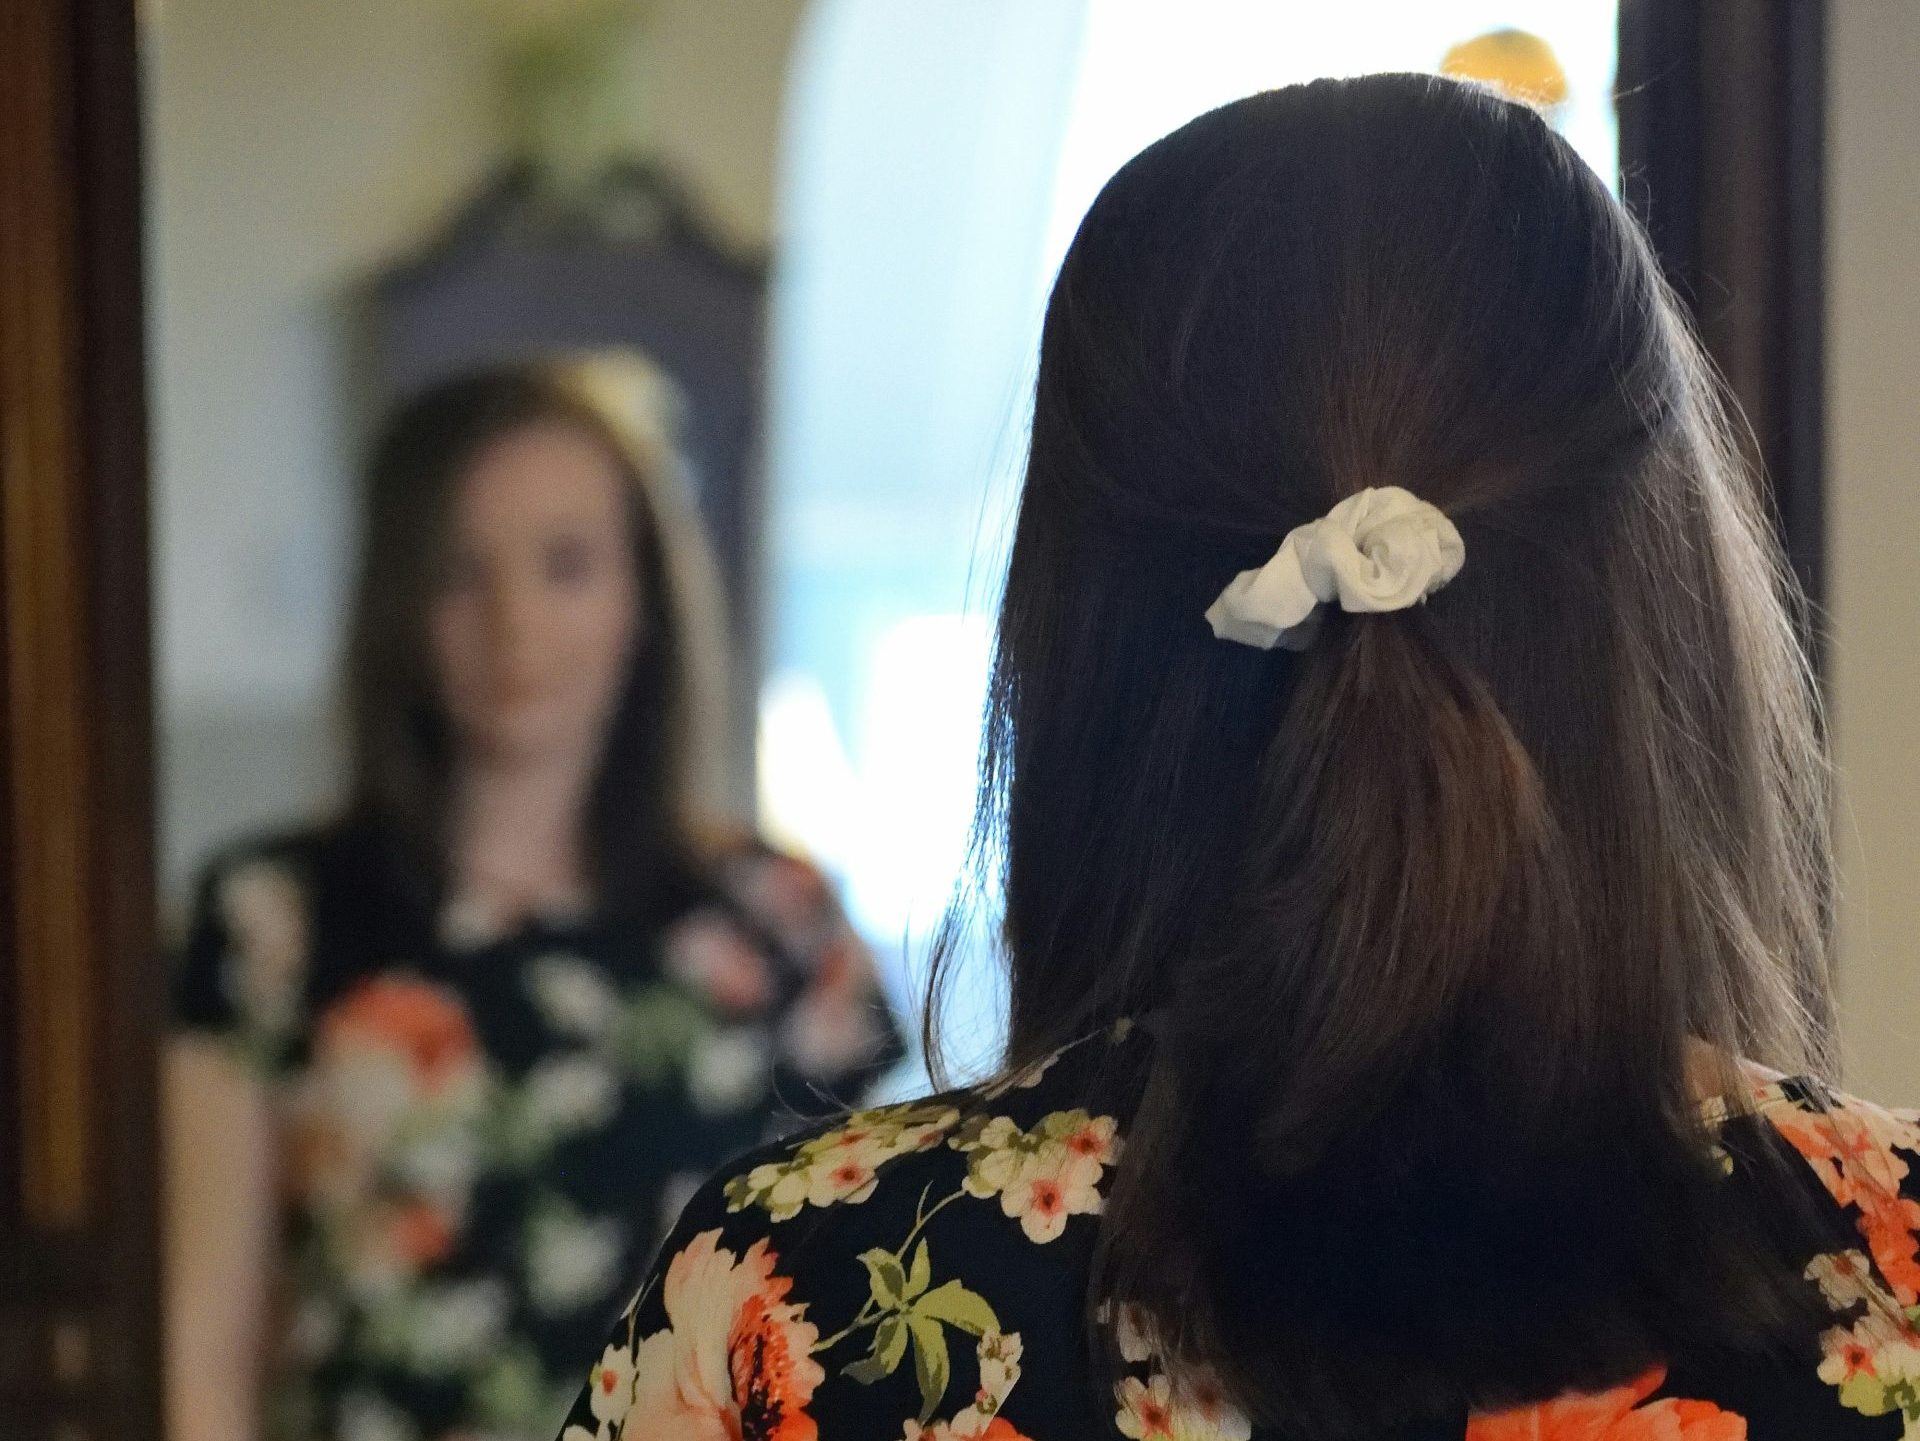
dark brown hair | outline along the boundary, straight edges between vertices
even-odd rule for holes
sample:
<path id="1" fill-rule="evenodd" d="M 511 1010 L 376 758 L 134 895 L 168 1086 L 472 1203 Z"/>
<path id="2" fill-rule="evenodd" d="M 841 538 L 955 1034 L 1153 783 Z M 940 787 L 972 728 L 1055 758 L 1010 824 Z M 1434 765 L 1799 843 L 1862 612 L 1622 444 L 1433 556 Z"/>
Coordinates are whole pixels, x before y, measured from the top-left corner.
<path id="1" fill-rule="evenodd" d="M 1707 1042 L 1737 1094 L 1736 1055 L 1802 1072 L 1829 1059 L 1827 771 L 1786 579 L 1709 374 L 1639 232 L 1599 180 L 1533 110 L 1466 83 L 1401 74 L 1291 87 L 1221 107 L 1149 147 L 1110 180 L 1078 230 L 1046 311 L 1030 453 L 1000 620 L 984 773 L 981 853 L 1001 857 L 1014 1066 L 1125 1017 L 1143 1017 L 1159 1039 L 1105 1218 L 1091 1303 L 1138 1302 L 1180 1364 L 1214 1371 L 1256 1415 L 1303 1436 L 1372 1437 L 1417 1416 L 1612 1382 L 1664 1355 L 1770 1344 L 1799 1320 L 1799 1281 L 1766 1223 L 1727 1215 L 1686 1071 L 1690 1046 Z M 1465 569 L 1425 606 L 1381 617 L 1330 613 L 1309 650 L 1264 652 L 1214 639 L 1202 615 L 1226 582 L 1347 494 L 1390 483 L 1441 506 L 1465 538 Z"/>
<path id="2" fill-rule="evenodd" d="M 431 900 L 443 887 L 444 832 L 455 751 L 429 659 L 427 617 L 443 567 L 457 489 L 486 448 L 530 427 L 561 424 L 602 445 L 623 479 L 643 623 L 640 641 L 612 716 L 586 822 L 602 903 L 617 905 L 666 862 L 686 859 L 708 780 L 699 748 L 719 710 L 718 677 L 722 672 L 718 591 L 697 525 L 683 505 L 666 430 L 626 401 L 639 394 L 646 371 L 605 361 L 513 365 L 466 374 L 437 384 L 398 407 L 374 440 L 366 472 L 361 560 L 349 632 L 346 670 L 351 776 L 349 821 L 375 833 L 395 869 Z"/>

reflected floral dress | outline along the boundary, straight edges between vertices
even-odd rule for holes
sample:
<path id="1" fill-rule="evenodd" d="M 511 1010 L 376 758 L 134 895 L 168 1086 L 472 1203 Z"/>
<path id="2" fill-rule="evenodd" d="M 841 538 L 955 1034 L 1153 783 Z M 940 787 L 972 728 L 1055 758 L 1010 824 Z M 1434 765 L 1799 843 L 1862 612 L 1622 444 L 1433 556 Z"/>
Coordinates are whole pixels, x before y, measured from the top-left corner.
<path id="1" fill-rule="evenodd" d="M 704 874 L 663 874 L 599 914 L 551 914 L 505 929 L 472 906 L 428 907 L 394 881 L 369 838 L 335 830 L 238 847 L 207 871 L 176 980 L 177 1024 L 230 1043 L 269 1085 L 284 1150 L 284 1253 L 277 1334 L 264 1394 L 268 1434 L 284 1441 L 508 1441 L 551 1437 L 578 1386 L 577 1358 L 597 1345 L 697 1181 L 732 1155 L 857 1096 L 899 1053 L 898 1034 L 880 997 L 870 959 L 813 869 L 752 842 L 722 847 Z"/>
<path id="2" fill-rule="evenodd" d="M 630 1310 L 592 1362 L 562 1441 L 1242 1441 L 1267 1436 L 1203 1376 L 1172 1380 L 1144 1318 L 1127 1310 L 1098 1317 L 1126 1368 L 1115 1386 L 1096 1385 L 1082 1316 L 1098 1224 L 1126 1138 L 1135 1086 L 1153 1041 L 1148 1028 L 1123 1022 L 1016 1077 L 927 1100 L 860 1111 L 749 1155 L 720 1173 L 692 1199 Z M 1572 1394 L 1515 1409 L 1445 1416 L 1387 1441 L 1920 1441 L 1920 1113 L 1887 1111 L 1804 1080 L 1753 1075 L 1749 1110 L 1711 1113 L 1728 1185 L 1761 1185 L 1768 1204 L 1811 1203 L 1816 1220 L 1803 1261 L 1808 1300 L 1829 1319 L 1796 1356 L 1704 1365 L 1678 1357 L 1597 1394 Z M 1787 1162 L 1784 1173 L 1755 1163 L 1764 1151 Z M 1804 1196 L 1780 1196 L 1781 1176 Z"/>

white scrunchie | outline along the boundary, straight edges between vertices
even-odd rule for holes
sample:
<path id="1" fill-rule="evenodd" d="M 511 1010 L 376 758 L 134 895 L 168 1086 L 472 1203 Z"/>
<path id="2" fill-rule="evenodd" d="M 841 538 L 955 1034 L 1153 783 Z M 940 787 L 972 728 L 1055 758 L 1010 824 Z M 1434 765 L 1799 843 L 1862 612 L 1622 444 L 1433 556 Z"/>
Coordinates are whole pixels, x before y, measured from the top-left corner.
<path id="1" fill-rule="evenodd" d="M 1239 573 L 1205 613 L 1216 637 L 1259 648 L 1305 649 L 1318 629 L 1318 606 L 1336 601 L 1348 612 L 1391 612 L 1420 603 L 1452 579 L 1464 563 L 1464 546 L 1458 530 L 1441 510 L 1398 486 L 1365 489 L 1338 503 L 1324 518 L 1292 530 L 1266 565 Z"/>

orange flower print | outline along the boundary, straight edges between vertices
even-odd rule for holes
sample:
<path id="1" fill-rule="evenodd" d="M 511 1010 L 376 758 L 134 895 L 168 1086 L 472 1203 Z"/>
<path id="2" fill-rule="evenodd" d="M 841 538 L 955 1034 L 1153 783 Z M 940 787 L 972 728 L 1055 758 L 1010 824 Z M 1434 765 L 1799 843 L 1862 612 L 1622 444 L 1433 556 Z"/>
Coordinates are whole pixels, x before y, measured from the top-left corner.
<path id="1" fill-rule="evenodd" d="M 633 1401 L 619 1434 L 623 1441 L 817 1441 L 817 1426 L 805 1409 L 825 1374 L 811 1356 L 819 1331 L 804 1319 L 804 1306 L 785 1302 L 792 1280 L 773 1274 L 777 1258 L 763 1238 L 739 1257 L 717 1246 L 718 1229 L 698 1234 L 669 1264 L 661 1293 L 669 1327 L 640 1340 L 634 1352 Z"/>
<path id="2" fill-rule="evenodd" d="M 1877 1375 L 1873 1348 L 1850 1338 L 1841 1344 L 1835 1353 L 1836 1369 L 1843 1384 L 1863 1375 L 1872 1376 Z"/>
<path id="3" fill-rule="evenodd" d="M 1630 1383 L 1601 1393 L 1569 1395 L 1536 1405 L 1472 1416 L 1466 1431 L 1466 1441 L 1746 1441 L 1746 1419 L 1708 1402 L 1668 1398 L 1641 1405 L 1666 1379 L 1665 1367 L 1655 1367 Z"/>
<path id="4" fill-rule="evenodd" d="M 1820 1379 L 1836 1389 L 1840 1404 L 1869 1417 L 1898 1412 L 1906 1419 L 1910 1432 L 1920 1408 L 1920 1339 L 1910 1323 L 1893 1313 L 1890 1305 L 1868 1310 L 1850 1324 L 1829 1329 L 1821 1337 L 1822 1360 L 1817 1371 Z"/>
<path id="5" fill-rule="evenodd" d="M 386 1245 L 393 1255 L 411 1269 L 422 1269 L 446 1258 L 453 1250 L 456 1232 L 452 1219 L 443 1208 L 429 1201 L 421 1200 L 396 1209 L 388 1219 Z"/>
<path id="6" fill-rule="evenodd" d="M 477 1040 L 466 1011 L 453 995 L 441 988 L 419 981 L 396 977 L 381 977 L 362 982 L 326 1012 L 319 1025 L 317 1049 L 322 1058 L 360 1049 L 381 1049 L 404 1056 L 410 1063 L 415 1084 L 430 1097 L 467 1071 L 477 1052 Z"/>
<path id="7" fill-rule="evenodd" d="M 1859 1208 L 1858 1231 L 1867 1243 L 1869 1254 L 1902 1306 L 1920 1304 L 1920 1204 L 1900 1195 L 1900 1185 L 1909 1173 L 1909 1163 L 1899 1152 L 1920 1153 L 1920 1127 L 1913 1120 L 1855 1100 L 1844 1106 L 1822 1111 L 1795 1106 L 1776 1107 L 1765 1113 L 1782 1135 L 1807 1162 L 1837 1204 Z"/>
<path id="8" fill-rule="evenodd" d="M 1210 1383 L 1198 1390 L 1184 1386 L 1177 1387 L 1166 1374 L 1154 1374 L 1148 1382 L 1128 1376 L 1117 1389 L 1119 1408 L 1114 1419 L 1118 1430 L 1132 1441 L 1248 1441 L 1252 1431 L 1249 1420 L 1224 1400 Z"/>
<path id="9" fill-rule="evenodd" d="M 773 1001 L 774 982 L 766 956 L 731 922 L 715 912 L 700 912 L 674 927 L 665 945 L 666 967 L 677 979 L 725 1013 L 740 1014 L 761 1010 Z"/>
<path id="10" fill-rule="evenodd" d="M 753 856 L 736 869 L 736 888 L 747 908 L 760 923 L 780 933 L 803 933 L 833 916 L 832 896 L 823 877 L 811 866 L 788 856 Z"/>

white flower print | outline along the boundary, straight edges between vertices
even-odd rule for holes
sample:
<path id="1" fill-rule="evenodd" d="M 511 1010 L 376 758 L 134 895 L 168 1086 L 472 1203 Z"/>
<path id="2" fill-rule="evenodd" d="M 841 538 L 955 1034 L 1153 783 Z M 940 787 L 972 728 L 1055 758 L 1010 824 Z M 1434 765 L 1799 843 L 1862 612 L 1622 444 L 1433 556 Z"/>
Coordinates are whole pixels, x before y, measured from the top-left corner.
<path id="1" fill-rule="evenodd" d="M 508 1318 L 508 1299 L 504 1287 L 497 1281 L 489 1280 L 420 1288 L 405 1306 L 405 1335 L 400 1340 L 400 1359 L 411 1369 L 428 1376 L 455 1374 L 470 1368 L 501 1342 Z"/>
<path id="2" fill-rule="evenodd" d="M 1098 1307 L 1096 1318 L 1100 1324 L 1114 1327 L 1116 1347 L 1122 1359 L 1132 1365 L 1149 1361 L 1155 1353 L 1150 1319 L 1142 1306 L 1129 1302 L 1119 1307 L 1117 1312 L 1110 1301 Z"/>
<path id="3" fill-rule="evenodd" d="M 337 1343 L 342 1333 L 343 1321 L 341 1306 L 330 1297 L 308 1296 L 297 1305 L 287 1324 L 282 1344 L 288 1357 L 301 1362 L 312 1363 L 327 1355 Z"/>
<path id="4" fill-rule="evenodd" d="M 479 1175 L 483 1160 L 478 1133 L 483 1119 L 481 1108 L 484 1098 L 476 1097 L 470 1113 L 441 1128 L 422 1128 L 421 1134 L 403 1134 L 390 1153 L 387 1169 L 394 1182 L 411 1191 L 462 1203 Z"/>
<path id="5" fill-rule="evenodd" d="M 858 1204 L 870 1198 L 877 1186 L 878 1174 L 874 1165 L 857 1151 L 850 1149 L 840 1153 L 821 1156 L 805 1172 L 808 1202 L 819 1208 L 842 1202 Z"/>
<path id="6" fill-rule="evenodd" d="M 529 1296 L 536 1308 L 550 1315 L 573 1311 L 605 1297 L 619 1277 L 619 1268 L 625 1247 L 625 1234 L 619 1221 L 611 1217 L 587 1218 L 562 1201 L 555 1200 L 538 1207 L 527 1223 L 526 1273 Z"/>
<path id="7" fill-rule="evenodd" d="M 218 904 L 231 940 L 225 975 L 229 996 L 249 1031 L 274 1042 L 285 1037 L 297 1021 L 304 982 L 309 946 L 305 896 L 301 884 L 285 867 L 262 859 L 238 866 L 220 880 Z"/>
<path id="8" fill-rule="evenodd" d="M 1014 1177 L 999 1195 L 1004 1214 L 1020 1221 L 1024 1235 L 1034 1243 L 1044 1243 L 1060 1237 L 1070 1216 L 1099 1213 L 1104 1202 L 1097 1188 L 1103 1171 L 1098 1163 L 1072 1153 L 1050 1149 L 1023 1159 Z"/>
<path id="9" fill-rule="evenodd" d="M 980 1382 L 972 1403 L 948 1421 L 936 1421 L 923 1426 L 916 1420 L 906 1421 L 902 1441 L 1025 1441 L 1006 1422 L 994 1423 L 1021 1374 L 1022 1341 L 1018 1334 L 989 1331 L 982 1334 L 977 1347 Z"/>
<path id="10" fill-rule="evenodd" d="M 549 1026 L 559 1033 L 588 1041 L 600 1040 L 609 1032 L 617 1014 L 620 999 L 600 969 L 579 958 L 557 953 L 537 958 L 526 967 L 525 986 Z"/>
<path id="11" fill-rule="evenodd" d="M 1122 1434 L 1136 1441 L 1159 1441 L 1173 1436 L 1173 1410 L 1170 1379 L 1165 1374 L 1152 1376 L 1150 1383 L 1131 1376 L 1123 1380 L 1119 1388 L 1120 1407 L 1116 1417 L 1116 1425 Z"/>
<path id="12" fill-rule="evenodd" d="M 1920 1401 L 1920 1337 L 1911 1323 L 1873 1309 L 1849 1326 L 1830 1329 L 1821 1336 L 1822 1359 L 1817 1371 L 1821 1380 L 1836 1388 L 1841 1404 L 1864 1415 L 1877 1416 L 1899 1411 L 1908 1415 L 1905 1438 L 1920 1434 L 1915 1421 L 1916 1401 Z"/>
<path id="13" fill-rule="evenodd" d="M 965 1127 L 950 1143 L 970 1155 L 966 1193 L 984 1199 L 998 1196 L 1005 1214 L 1020 1221 L 1024 1235 L 1039 1244 L 1061 1236 L 1070 1216 L 1099 1213 L 1105 1203 L 1098 1189 L 1106 1168 L 1116 1157 L 1118 1146 L 1113 1118 L 1076 1109 L 1048 1114 L 1030 1131 L 1022 1131 L 1010 1117 L 998 1116 Z"/>
<path id="14" fill-rule="evenodd" d="M 1019 1334 L 988 1331 L 981 1336 L 977 1349 L 979 1387 L 973 1404 L 953 1422 L 955 1433 L 961 1435 L 977 1435 L 999 1413 L 1020 1377 L 1023 1345 Z"/>
<path id="15" fill-rule="evenodd" d="M 531 1134 L 544 1143 L 604 1126 L 612 1118 L 618 1103 L 618 1082 L 611 1068 L 597 1056 L 578 1054 L 543 1061 L 528 1072 L 520 1092 L 523 1119 Z"/>
<path id="16" fill-rule="evenodd" d="M 1844 1311 L 1863 1301 L 1892 1303 L 1892 1299 L 1879 1284 L 1864 1253 L 1854 1250 L 1818 1256 L 1806 1267 L 1805 1277 L 1816 1282 L 1832 1308 L 1837 1311 Z"/>
<path id="17" fill-rule="evenodd" d="M 771 1083 L 771 1052 L 763 1032 L 752 1028 L 731 1028 L 716 1031 L 694 1044 L 687 1067 L 687 1085 L 691 1102 L 705 1115 L 717 1115 L 742 1109 L 763 1097 Z"/>
<path id="18" fill-rule="evenodd" d="M 633 1356 L 624 1346 L 609 1345 L 589 1380 L 588 1396 L 591 1413 L 601 1425 L 603 1435 L 610 1426 L 616 1431 L 632 1406 L 635 1371 Z"/>
<path id="19" fill-rule="evenodd" d="M 1025 1134 L 1011 1117 L 997 1116 L 988 1121 L 970 1142 L 962 1145 L 962 1138 L 955 1139 L 956 1148 L 972 1152 L 968 1176 L 964 1184 L 968 1194 L 984 1199 L 993 1197 L 1014 1181 L 1025 1152 Z"/>
<path id="20" fill-rule="evenodd" d="M 758 1204 L 777 1222 L 793 1218 L 807 1204 L 861 1203 L 872 1194 L 875 1174 L 891 1159 L 936 1147 L 961 1118 L 957 1108 L 937 1104 L 915 1103 L 856 1112 L 842 1125 L 798 1146 L 788 1158 L 763 1164 L 727 1183 L 726 1193 L 730 1212 Z"/>
<path id="21" fill-rule="evenodd" d="M 762 1205 L 774 1221 L 790 1220 L 806 1206 L 812 1187 L 807 1167 L 784 1162 L 771 1162 L 756 1166 L 743 1180 L 730 1183 L 730 1209 L 737 1210 L 754 1201 Z M 736 1205 L 733 1197 L 736 1193 L 741 1198 Z"/>
<path id="22" fill-rule="evenodd" d="M 312 1063 L 301 1078 L 289 1102 L 291 1172 L 294 1192 L 318 1225 L 348 1294 L 367 1304 L 385 1303 L 424 1269 L 448 1253 L 464 1221 L 469 1194 L 481 1162 L 480 1137 L 492 1093 L 492 1079 L 463 1005 L 452 993 L 416 978 L 393 974 L 360 984 L 319 1015 Z"/>
<path id="23" fill-rule="evenodd" d="M 339 1403 L 337 1424 L 340 1441 L 415 1441 L 418 1431 L 404 1414 L 377 1396 L 360 1392 L 352 1392 L 343 1396 Z"/>
<path id="24" fill-rule="evenodd" d="M 1223 1399 L 1212 1385 L 1176 1388 L 1166 1374 L 1155 1374 L 1147 1383 L 1129 1376 L 1118 1389 L 1117 1429 L 1133 1441 L 1249 1441 L 1251 1430 L 1250 1420 Z"/>

